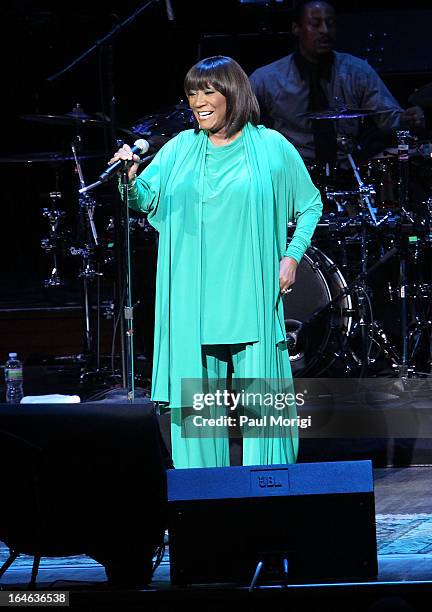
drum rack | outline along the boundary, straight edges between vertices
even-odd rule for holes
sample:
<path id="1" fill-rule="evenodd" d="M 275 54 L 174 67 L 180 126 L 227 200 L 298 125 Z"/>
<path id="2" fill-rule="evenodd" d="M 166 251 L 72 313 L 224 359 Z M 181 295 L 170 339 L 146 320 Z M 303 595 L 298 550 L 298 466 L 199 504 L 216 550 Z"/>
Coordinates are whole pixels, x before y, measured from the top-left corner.
<path id="1" fill-rule="evenodd" d="M 410 144 L 413 139 L 408 131 L 400 130 L 396 132 L 397 144 L 397 157 L 392 161 L 397 169 L 398 200 L 391 209 L 379 200 L 380 185 L 364 183 L 351 154 L 354 146 L 345 139 L 339 139 L 354 175 L 355 187 L 333 188 L 337 182 L 327 168 L 317 172 L 318 166 L 315 162 L 309 172 L 322 193 L 325 213 L 317 227 L 313 242 L 299 268 L 294 291 L 284 297 L 285 322 L 294 376 L 367 376 L 376 373 L 376 353 L 383 355 L 388 366 L 388 374 L 402 378 L 432 375 L 432 328 L 431 317 L 432 273 L 428 261 L 432 238 L 432 199 L 426 191 L 424 202 L 413 202 L 410 195 Z M 373 292 L 369 281 L 379 269 L 385 270 L 388 261 L 397 266 L 397 290 L 389 286 L 388 290 L 392 304 L 397 297 L 398 305 L 398 337 L 390 330 L 387 317 L 381 322 L 375 312 L 378 299 L 385 299 L 383 285 Z M 348 249 L 355 246 L 359 249 L 354 256 Z M 307 293 L 299 298 L 300 288 Z M 303 282 L 304 275 L 308 277 L 306 287 Z M 427 159 L 425 163 L 432 164 L 432 159 Z M 372 262 L 371 249 L 375 256 Z"/>

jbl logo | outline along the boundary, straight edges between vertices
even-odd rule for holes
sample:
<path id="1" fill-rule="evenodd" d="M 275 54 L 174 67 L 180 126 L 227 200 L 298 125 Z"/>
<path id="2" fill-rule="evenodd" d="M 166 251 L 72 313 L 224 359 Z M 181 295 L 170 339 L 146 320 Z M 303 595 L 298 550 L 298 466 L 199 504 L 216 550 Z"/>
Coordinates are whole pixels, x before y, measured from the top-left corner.
<path id="1" fill-rule="evenodd" d="M 251 494 L 262 495 L 266 496 L 269 495 L 283 495 L 289 493 L 289 484 L 288 469 L 254 470 L 251 471 Z"/>
<path id="2" fill-rule="evenodd" d="M 258 484 L 260 488 L 268 488 L 281 487 L 282 483 L 275 477 L 271 475 L 266 475 L 262 476 L 258 476 Z"/>

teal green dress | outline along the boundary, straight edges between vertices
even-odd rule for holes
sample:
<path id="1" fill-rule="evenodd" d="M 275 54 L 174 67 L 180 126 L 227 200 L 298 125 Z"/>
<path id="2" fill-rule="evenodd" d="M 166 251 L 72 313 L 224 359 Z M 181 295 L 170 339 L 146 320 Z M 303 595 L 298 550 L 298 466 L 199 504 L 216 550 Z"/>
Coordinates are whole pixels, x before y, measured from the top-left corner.
<path id="1" fill-rule="evenodd" d="M 274 380 L 291 378 L 291 372 L 285 337 L 283 305 L 279 290 L 279 261 L 286 254 L 299 262 L 307 248 L 322 211 L 320 196 L 295 148 L 280 134 L 263 126 L 254 127 L 248 124 L 243 129 L 240 137 L 225 147 L 214 147 L 205 132 L 184 131 L 164 145 L 129 190 L 129 206 L 148 214 L 148 220 L 159 233 L 152 396 L 153 401 L 167 402 L 171 409 L 173 460 L 176 467 L 207 467 L 227 464 L 227 442 L 223 437 L 201 439 L 189 438 L 180 408 L 185 407 L 182 391 L 182 379 L 199 379 L 203 377 L 203 345 L 225 345 L 246 343 L 243 373 L 247 376 Z M 290 429 L 284 437 L 245 440 L 244 464 L 290 463 L 296 460 L 298 443 L 296 430 Z M 296 221 L 296 231 L 286 249 L 288 221 Z"/>
<path id="2" fill-rule="evenodd" d="M 252 180 L 248 166 L 245 162 L 244 138 L 241 134 L 233 143 L 223 146 L 215 146 L 209 139 L 206 154 L 202 214 L 202 273 L 201 290 L 202 310 L 205 315 L 201 319 L 201 344 L 236 344 L 258 341 L 258 317 L 255 300 L 250 297 L 256 294 L 252 236 L 250 229 L 251 184 Z"/>

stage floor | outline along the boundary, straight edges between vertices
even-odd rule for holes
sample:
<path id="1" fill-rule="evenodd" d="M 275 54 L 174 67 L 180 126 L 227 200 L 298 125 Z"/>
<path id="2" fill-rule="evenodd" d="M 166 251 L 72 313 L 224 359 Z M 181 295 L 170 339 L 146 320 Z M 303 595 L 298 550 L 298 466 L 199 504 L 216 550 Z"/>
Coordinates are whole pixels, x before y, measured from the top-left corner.
<path id="1" fill-rule="evenodd" d="M 357 610 L 421 610 L 420 598 L 432 594 L 432 512 L 430 492 L 432 488 L 432 466 L 374 469 L 374 478 L 379 572 L 376 580 L 368 581 L 291 585 L 282 588 L 275 585 L 264 585 L 251 594 L 246 585 L 195 585 L 185 588 L 171 587 L 169 573 L 169 545 L 148 590 L 116 591 L 107 588 L 104 568 L 86 556 L 42 559 L 38 577 L 38 589 L 69 590 L 71 607 L 107 607 L 148 605 L 148 610 L 169 609 L 180 604 L 216 609 L 229 602 L 254 608 L 285 602 L 287 609 L 296 603 L 308 601 L 314 609 L 343 610 L 349 601 L 349 608 Z M 1 590 L 23 589 L 30 578 L 32 557 L 20 557 L 0 580 Z M 7 548 L 0 544 L 0 562 L 7 558 Z M 202 533 L 202 546 L 206 547 L 206 537 Z M 201 561 L 197 550 L 197 564 Z"/>

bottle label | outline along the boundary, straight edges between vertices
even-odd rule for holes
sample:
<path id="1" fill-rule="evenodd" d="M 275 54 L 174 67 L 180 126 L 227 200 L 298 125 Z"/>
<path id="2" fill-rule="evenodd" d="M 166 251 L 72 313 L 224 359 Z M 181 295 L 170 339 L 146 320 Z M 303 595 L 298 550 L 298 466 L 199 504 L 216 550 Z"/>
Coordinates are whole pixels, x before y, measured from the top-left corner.
<path id="1" fill-rule="evenodd" d="M 12 369 L 6 369 L 6 381 L 9 382 L 21 382 L 23 379 L 23 372 L 22 368 L 16 368 Z"/>

